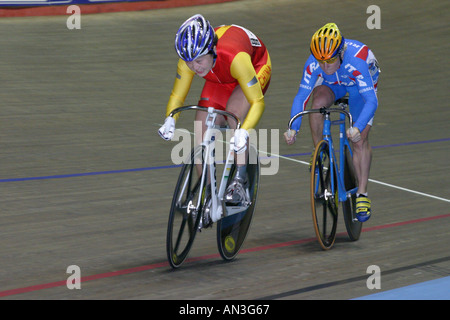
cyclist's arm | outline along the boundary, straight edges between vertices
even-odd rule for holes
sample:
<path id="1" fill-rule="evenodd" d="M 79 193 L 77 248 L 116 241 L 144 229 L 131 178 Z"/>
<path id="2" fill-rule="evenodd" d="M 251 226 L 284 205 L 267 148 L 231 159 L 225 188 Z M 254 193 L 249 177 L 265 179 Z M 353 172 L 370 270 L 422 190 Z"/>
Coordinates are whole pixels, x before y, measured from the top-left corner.
<path id="1" fill-rule="evenodd" d="M 263 113 L 265 108 L 265 104 L 264 97 L 261 86 L 259 82 L 249 54 L 244 52 L 241 52 L 236 55 L 231 64 L 230 70 L 231 74 L 238 82 L 243 91 L 244 94 L 250 104 L 250 108 L 246 117 L 241 127 L 246 130 L 255 128 Z"/>
<path id="2" fill-rule="evenodd" d="M 363 98 L 365 102 L 364 106 L 359 116 L 356 120 L 354 124 L 361 132 L 363 131 L 372 117 L 373 117 L 378 106 L 378 101 L 374 86 L 373 80 L 370 74 L 366 64 L 364 63 L 358 71 L 362 74 L 357 79 L 357 84 L 359 91 Z"/>
<path id="3" fill-rule="evenodd" d="M 320 67 L 319 66 L 316 60 L 310 57 L 306 62 L 304 67 L 301 81 L 296 95 L 294 98 L 293 103 L 291 109 L 291 118 L 300 112 L 304 111 L 317 80 L 317 73 L 313 71 Z M 291 129 L 292 129 L 298 132 L 300 129 L 302 121 L 302 117 L 298 117 L 293 123 Z"/>
<path id="4" fill-rule="evenodd" d="M 182 59 L 179 59 L 177 67 L 177 73 L 169 100 L 166 109 L 166 117 L 169 116 L 170 112 L 174 110 L 174 109 L 183 105 L 189 91 L 193 78 L 195 74 L 187 65 Z M 179 113 L 174 116 L 175 120 L 179 117 Z"/>

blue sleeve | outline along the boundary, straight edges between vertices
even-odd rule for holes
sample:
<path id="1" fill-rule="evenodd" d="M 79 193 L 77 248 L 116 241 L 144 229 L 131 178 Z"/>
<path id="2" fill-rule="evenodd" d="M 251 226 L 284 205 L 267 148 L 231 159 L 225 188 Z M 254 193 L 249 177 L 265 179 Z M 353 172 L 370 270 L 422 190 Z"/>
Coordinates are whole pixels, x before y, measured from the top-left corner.
<path id="1" fill-rule="evenodd" d="M 365 103 L 358 118 L 355 121 L 354 127 L 355 126 L 362 132 L 365 128 L 372 117 L 373 117 L 378 106 L 378 101 L 372 77 L 370 74 L 368 66 L 365 62 L 361 60 L 361 63 L 359 63 L 355 66 L 360 73 L 356 79 L 358 90 L 360 94 L 363 98 Z"/>
<path id="2" fill-rule="evenodd" d="M 311 94 L 317 79 L 319 65 L 315 58 L 311 55 L 306 62 L 303 71 L 302 77 L 299 88 L 293 102 L 291 109 L 291 118 L 297 114 L 305 109 L 306 105 Z M 298 131 L 300 130 L 302 119 L 302 117 L 298 117 L 293 123 L 291 129 Z"/>

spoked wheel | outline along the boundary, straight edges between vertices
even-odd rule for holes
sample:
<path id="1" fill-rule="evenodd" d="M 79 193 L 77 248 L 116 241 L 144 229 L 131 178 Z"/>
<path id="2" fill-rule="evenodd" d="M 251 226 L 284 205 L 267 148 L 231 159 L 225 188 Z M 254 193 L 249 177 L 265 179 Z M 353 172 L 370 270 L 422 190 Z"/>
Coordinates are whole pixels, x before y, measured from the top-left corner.
<path id="1" fill-rule="evenodd" d="M 185 260 L 191 248 L 201 219 L 202 199 L 205 195 L 206 183 L 201 184 L 201 177 L 198 168 L 202 162 L 204 151 L 204 146 L 199 146 L 194 148 L 190 156 L 185 162 L 182 167 L 174 193 L 169 217 L 166 244 L 166 248 L 169 262 L 173 268 L 179 267 Z"/>
<path id="2" fill-rule="evenodd" d="M 355 171 L 353 164 L 353 158 L 347 145 L 344 148 L 345 155 L 344 178 L 345 187 L 347 191 L 353 190 L 350 197 L 345 201 L 343 203 L 343 212 L 346 229 L 349 237 L 353 242 L 359 239 L 362 227 L 362 223 L 357 220 L 356 215 L 356 190 L 354 190 L 358 187 L 358 183 Z"/>
<path id="3" fill-rule="evenodd" d="M 315 232 L 318 239 L 319 243 L 324 250 L 330 249 L 334 243 L 336 235 L 338 208 L 337 210 L 337 181 L 336 170 L 331 170 L 329 147 L 328 142 L 321 140 L 315 149 L 311 169 L 311 201 L 313 221 Z M 334 173 L 333 181 L 331 178 L 331 171 Z M 332 181 L 334 185 L 332 190 Z"/>
<path id="4" fill-rule="evenodd" d="M 219 253 L 224 260 L 233 260 L 237 255 L 248 233 L 251 223 L 256 204 L 259 181 L 260 173 L 260 164 L 257 149 L 251 145 L 249 147 L 249 160 L 247 166 L 248 188 L 250 201 L 251 201 L 250 205 L 245 209 L 237 213 L 229 215 L 218 221 L 217 226 L 217 240 Z M 236 168 L 234 164 L 230 171 L 228 185 L 232 182 L 236 173 Z M 233 213 L 235 208 L 225 205 L 225 210 L 228 214 Z"/>

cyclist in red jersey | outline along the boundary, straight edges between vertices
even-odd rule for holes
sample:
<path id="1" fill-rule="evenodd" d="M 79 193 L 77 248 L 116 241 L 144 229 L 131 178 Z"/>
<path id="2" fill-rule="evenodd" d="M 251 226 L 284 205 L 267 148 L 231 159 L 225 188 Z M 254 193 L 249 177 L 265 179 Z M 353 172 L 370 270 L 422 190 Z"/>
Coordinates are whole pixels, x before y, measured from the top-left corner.
<path id="1" fill-rule="evenodd" d="M 235 179 L 227 191 L 226 197 L 227 201 L 237 203 L 245 200 L 247 148 L 249 135 L 248 130 L 255 128 L 263 114 L 265 106 L 264 95 L 269 86 L 272 68 L 268 51 L 263 42 L 250 31 L 242 27 L 234 25 L 225 25 L 214 28 L 202 15 L 198 14 L 186 20 L 179 29 L 175 38 L 175 49 L 180 58 L 177 67 L 177 74 L 166 109 L 166 117 L 164 125 L 158 131 L 161 137 L 166 140 L 171 140 L 174 134 L 176 118 L 169 117 L 170 112 L 176 108 L 182 106 L 188 93 L 195 74 L 206 80 L 199 102 L 200 106 L 226 110 L 235 114 L 243 121 L 241 128 L 234 131 L 234 150 L 237 155 L 245 154 L 245 161 L 237 161 L 238 171 Z M 196 121 L 202 122 L 201 133 L 196 131 L 196 137 L 202 138 L 206 128 L 205 124 L 206 112 L 196 112 Z M 223 116 L 218 115 L 217 124 L 224 124 L 226 120 Z M 236 124 L 230 121 L 230 127 L 236 130 Z"/>

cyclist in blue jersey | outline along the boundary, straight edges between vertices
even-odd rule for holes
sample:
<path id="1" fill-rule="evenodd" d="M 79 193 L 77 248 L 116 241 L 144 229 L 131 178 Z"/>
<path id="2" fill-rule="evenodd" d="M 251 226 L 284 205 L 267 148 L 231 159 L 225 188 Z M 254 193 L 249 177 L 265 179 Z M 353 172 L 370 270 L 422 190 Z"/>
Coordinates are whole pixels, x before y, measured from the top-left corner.
<path id="1" fill-rule="evenodd" d="M 357 216 L 359 221 L 367 221 L 371 214 L 371 202 L 368 197 L 367 188 L 372 156 L 372 151 L 368 139 L 370 129 L 373 123 L 373 117 L 378 106 L 377 87 L 380 70 L 378 63 L 372 51 L 364 44 L 358 41 L 344 38 L 335 23 L 328 23 L 317 31 L 312 38 L 310 48 L 311 54 L 305 64 L 300 85 L 291 109 L 291 117 L 304 110 L 311 96 L 312 98 L 312 108 L 316 109 L 326 106 L 331 106 L 335 100 L 340 99 L 348 93 L 349 97 L 349 107 L 354 121 L 352 132 L 347 131 L 348 138 L 352 141 L 353 159 L 359 184 L 357 195 Z M 309 118 L 314 147 L 322 139 L 323 119 L 322 114 L 312 114 Z M 294 143 L 301 124 L 302 117 L 300 117 L 292 124 L 292 130 L 288 130 L 284 135 L 286 141 L 289 145 Z"/>

